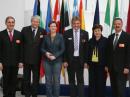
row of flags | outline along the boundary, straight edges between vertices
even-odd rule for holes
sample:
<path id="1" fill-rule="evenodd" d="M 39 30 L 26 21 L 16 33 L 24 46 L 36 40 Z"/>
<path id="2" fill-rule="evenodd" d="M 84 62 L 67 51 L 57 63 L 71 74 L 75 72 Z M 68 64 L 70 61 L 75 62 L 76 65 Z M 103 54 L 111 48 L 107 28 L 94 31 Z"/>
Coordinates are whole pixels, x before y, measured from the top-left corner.
<path id="1" fill-rule="evenodd" d="M 47 10 L 46 23 L 43 22 L 41 9 L 40 8 L 40 0 L 35 0 L 34 8 L 33 13 L 33 15 L 39 15 L 41 17 L 40 22 L 40 26 L 43 27 L 45 26 L 46 31 L 49 32 L 49 30 L 48 25 L 50 21 L 54 20 L 56 21 L 58 25 L 58 30 L 56 31 L 62 33 L 64 32 L 66 27 L 69 26 L 70 26 L 70 17 L 69 6 L 68 1 L 70 0 L 62 0 L 61 6 L 60 8 L 60 2 L 61 0 L 57 0 L 55 1 L 55 5 L 53 15 L 52 13 L 51 0 L 48 0 Z M 104 36 L 106 36 L 110 35 L 113 31 L 113 21 L 115 17 L 119 17 L 119 9 L 118 2 L 120 1 L 116 0 L 115 1 L 114 10 L 114 14 L 112 20 L 112 22 L 110 17 L 111 15 L 111 0 L 107 0 L 106 10 L 104 22 L 104 33 L 103 31 Z M 72 17 L 75 16 L 79 16 L 81 21 L 81 28 L 85 30 L 85 26 L 86 26 L 85 24 L 84 13 L 83 0 L 81 0 L 80 0 L 79 7 L 78 6 L 78 0 L 74 0 L 73 6 L 73 10 Z M 96 0 L 96 4 L 94 16 L 93 25 L 96 24 L 100 24 L 100 15 L 99 11 L 100 13 L 99 4 L 99 0 Z M 130 0 L 129 1 L 129 8 L 128 12 L 127 21 L 126 31 L 129 32 L 130 32 Z M 85 1 L 85 10 L 87 10 L 87 0 L 84 0 Z M 42 75 L 43 76 L 44 76 L 43 72 Z M 63 74 L 64 76 L 64 73 Z"/>
<path id="2" fill-rule="evenodd" d="M 118 0 L 115 0 L 115 5 L 113 18 L 111 23 L 110 16 L 111 16 L 110 11 L 111 6 L 110 8 L 111 4 L 110 6 L 111 2 L 110 1 L 112 0 L 107 0 L 106 13 L 105 14 L 104 27 L 104 33 L 102 33 L 106 36 L 108 36 L 113 33 L 113 28 L 114 30 L 113 24 L 114 18 L 118 17 L 122 17 L 121 16 L 119 12 L 119 4 L 118 6 L 119 2 Z M 130 0 L 129 1 L 129 5 L 127 17 L 127 22 L 125 27 L 124 30 L 126 30 L 127 33 L 130 33 Z M 125 8 L 122 8 L 122 5 L 121 8 L 121 10 L 125 11 L 123 9 Z M 120 3 L 123 5 L 122 2 Z M 123 13 L 124 14 L 122 11 L 121 15 Z M 122 18 L 123 20 L 123 17 Z"/>
<path id="3" fill-rule="evenodd" d="M 45 26 L 45 28 L 48 33 L 49 31 L 48 25 L 50 21 L 54 20 L 56 21 L 58 25 L 58 29 L 57 31 L 61 33 L 63 33 L 65 29 L 65 27 L 70 26 L 70 20 L 69 7 L 68 0 L 63 0 L 62 1 L 61 6 L 60 8 L 60 2 L 58 2 L 62 0 L 55 0 L 57 1 L 55 1 L 55 5 L 53 15 L 52 13 L 51 0 L 48 0 L 47 11 L 46 22 L 44 26 L 44 24 L 42 18 L 42 13 L 40 9 L 40 0 L 35 0 L 33 15 L 39 15 L 41 17 L 40 26 L 43 27 Z M 81 28 L 85 30 L 85 24 L 84 15 L 83 4 L 82 0 L 80 0 L 80 4 L 78 9 L 78 0 L 74 0 L 73 8 L 74 6 L 73 16 L 80 16 L 81 20 Z M 87 0 L 86 0 L 85 5 L 86 7 L 85 8 L 87 9 Z"/>

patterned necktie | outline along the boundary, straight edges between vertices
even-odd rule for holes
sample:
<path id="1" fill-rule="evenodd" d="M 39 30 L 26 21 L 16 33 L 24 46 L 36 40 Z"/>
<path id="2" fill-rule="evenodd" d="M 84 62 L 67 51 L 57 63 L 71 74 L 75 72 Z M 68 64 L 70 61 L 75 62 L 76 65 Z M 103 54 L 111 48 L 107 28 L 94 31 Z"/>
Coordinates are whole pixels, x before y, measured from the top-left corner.
<path id="1" fill-rule="evenodd" d="M 74 39 L 75 37 L 74 44 L 74 50 L 77 51 L 78 49 L 78 33 L 79 32 L 75 31 L 75 35 Z"/>
<path id="2" fill-rule="evenodd" d="M 114 34 L 116 35 L 116 37 L 113 44 L 113 48 L 115 49 L 117 44 L 119 35 L 118 34 Z"/>
<path id="3" fill-rule="evenodd" d="M 9 36 L 11 43 L 13 40 L 13 36 L 12 31 L 9 31 Z"/>

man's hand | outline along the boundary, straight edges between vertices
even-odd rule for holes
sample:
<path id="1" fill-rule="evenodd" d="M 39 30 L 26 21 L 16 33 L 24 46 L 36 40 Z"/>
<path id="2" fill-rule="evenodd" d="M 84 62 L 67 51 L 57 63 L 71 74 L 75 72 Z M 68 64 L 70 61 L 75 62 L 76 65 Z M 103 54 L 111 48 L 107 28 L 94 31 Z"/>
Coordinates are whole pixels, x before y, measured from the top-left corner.
<path id="1" fill-rule="evenodd" d="M 68 67 L 68 63 L 66 62 L 63 63 L 64 68 L 67 68 Z"/>
<path id="2" fill-rule="evenodd" d="M 129 73 L 129 69 L 128 68 L 124 68 L 123 74 L 124 72 L 124 74 L 128 74 Z"/>
<path id="3" fill-rule="evenodd" d="M 3 66 L 1 62 L 0 64 L 0 70 L 2 71 L 3 70 Z"/>

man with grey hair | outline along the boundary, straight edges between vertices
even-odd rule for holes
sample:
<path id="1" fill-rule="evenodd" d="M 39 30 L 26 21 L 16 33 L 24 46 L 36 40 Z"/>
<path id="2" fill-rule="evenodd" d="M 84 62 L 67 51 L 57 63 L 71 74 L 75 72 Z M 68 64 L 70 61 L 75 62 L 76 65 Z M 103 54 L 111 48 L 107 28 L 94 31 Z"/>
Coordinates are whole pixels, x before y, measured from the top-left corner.
<path id="1" fill-rule="evenodd" d="M 15 93 L 16 93 L 17 76 L 18 72 L 18 68 L 23 66 L 22 61 L 23 63 L 22 56 L 22 36 L 20 32 L 14 29 L 15 24 L 15 20 L 14 17 L 10 16 L 8 16 L 5 21 L 6 27 L 6 29 L 0 32 L 0 70 L 2 70 L 3 78 L 3 97 L 16 97 Z"/>
<path id="2" fill-rule="evenodd" d="M 37 88 L 39 81 L 39 74 L 40 68 L 41 54 L 40 50 L 41 44 L 43 37 L 46 33 L 45 30 L 39 27 L 40 20 L 39 16 L 32 16 L 31 21 L 31 26 L 24 27 L 21 32 L 23 37 L 23 50 L 24 54 L 23 52 L 24 68 L 24 72 L 23 70 L 24 76 L 24 87 L 25 97 L 30 97 L 32 94 L 32 97 L 37 97 Z M 32 72 L 32 76 L 33 74 L 32 79 L 32 84 L 31 81 L 31 70 Z"/>
<path id="3" fill-rule="evenodd" d="M 116 33 L 113 33 L 113 34 L 109 36 L 108 41 L 108 53 L 107 51 L 108 55 L 107 54 L 108 61 L 108 68 L 110 75 L 111 84 L 113 97 L 125 97 L 125 90 L 127 78 L 128 73 L 129 73 L 130 57 L 130 37 L 127 33 L 122 30 L 123 22 L 121 18 L 117 17 L 118 18 L 115 18 L 113 23 L 114 27 L 114 32 Z"/>

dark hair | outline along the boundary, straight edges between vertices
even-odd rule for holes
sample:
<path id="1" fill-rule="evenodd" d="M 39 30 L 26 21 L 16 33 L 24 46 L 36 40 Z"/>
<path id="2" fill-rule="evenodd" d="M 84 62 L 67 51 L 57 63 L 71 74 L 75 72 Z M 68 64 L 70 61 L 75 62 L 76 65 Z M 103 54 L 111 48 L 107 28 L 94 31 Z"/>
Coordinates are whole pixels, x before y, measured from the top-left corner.
<path id="1" fill-rule="evenodd" d="M 102 31 L 103 29 L 102 25 L 98 24 L 95 24 L 92 29 L 93 33 L 95 29 L 100 29 Z"/>
<path id="2" fill-rule="evenodd" d="M 74 21 L 80 21 L 80 17 L 78 16 L 74 16 L 71 21 L 72 24 L 73 22 Z"/>
<path id="3" fill-rule="evenodd" d="M 5 22 L 6 24 L 9 19 L 13 19 L 15 23 L 15 18 L 11 16 L 7 16 L 9 17 L 6 17 Z"/>
<path id="4" fill-rule="evenodd" d="M 54 23 L 55 25 L 56 23 L 56 28 L 58 26 L 56 21 L 51 21 L 48 25 L 49 28 L 50 26 L 50 25 Z"/>
<path id="5" fill-rule="evenodd" d="M 124 21 L 119 17 L 117 17 L 115 18 L 114 19 L 113 24 L 114 22 L 114 21 L 119 20 L 122 22 Z"/>

